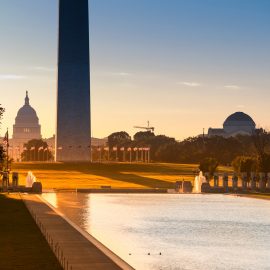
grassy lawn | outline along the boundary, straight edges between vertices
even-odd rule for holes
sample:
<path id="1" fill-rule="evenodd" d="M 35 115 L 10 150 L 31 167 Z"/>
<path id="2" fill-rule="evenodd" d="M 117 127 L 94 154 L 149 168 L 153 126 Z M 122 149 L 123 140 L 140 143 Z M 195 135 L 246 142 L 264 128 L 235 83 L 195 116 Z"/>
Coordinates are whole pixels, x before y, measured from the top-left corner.
<path id="1" fill-rule="evenodd" d="M 24 186 L 26 176 L 28 171 L 32 171 L 40 182 L 41 181 L 44 189 L 49 189 L 53 188 L 58 189 L 95 188 L 99 188 L 102 186 L 110 186 L 113 188 L 173 188 L 175 181 L 183 179 L 193 181 L 194 179 L 194 171 L 199 166 L 195 164 L 169 164 L 165 163 L 143 164 L 116 163 L 108 164 L 68 163 L 17 163 L 13 165 L 13 171 L 18 171 L 20 175 L 20 184 Z M 229 170 L 226 168 L 221 168 L 222 171 Z"/>
<path id="2" fill-rule="evenodd" d="M 0 194 L 0 262 L 0 269 L 10 270 L 17 269 L 30 269 L 28 270 L 45 269 L 51 270 L 58 269 L 62 269 L 56 258 L 52 252 L 45 239 L 39 230 L 23 202 L 17 194 L 9 195 Z"/>

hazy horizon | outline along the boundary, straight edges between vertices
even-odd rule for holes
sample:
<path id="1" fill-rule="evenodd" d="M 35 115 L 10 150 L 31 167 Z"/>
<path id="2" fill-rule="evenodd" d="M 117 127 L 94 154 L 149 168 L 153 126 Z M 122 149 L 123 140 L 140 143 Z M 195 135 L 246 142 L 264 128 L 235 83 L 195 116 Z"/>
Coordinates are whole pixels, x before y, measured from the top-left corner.
<path id="1" fill-rule="evenodd" d="M 242 111 L 250 115 L 258 126 L 269 128 L 270 124 L 268 119 L 270 94 L 270 53 L 269 16 L 270 2 L 266 0 L 202 0 L 147 0 L 141 1 L 111 0 L 90 0 L 90 31 L 92 118 L 92 137 L 103 138 L 116 131 L 127 131 L 131 136 L 138 131 L 132 127 L 138 125 L 146 125 L 148 120 L 156 129 L 155 134 L 163 134 L 180 139 L 201 134 L 203 129 L 221 127 L 225 119 L 231 114 L 237 111 Z M 0 0 L 0 30 L 1 34 L 0 53 L 1 58 L 0 73 L 1 104 L 6 109 L 0 132 L 2 136 L 8 126 L 11 132 L 18 109 L 24 104 L 25 90 L 29 91 L 30 103 L 37 112 L 42 128 L 43 138 L 50 137 L 55 133 L 56 115 L 57 43 L 58 0 L 43 1 L 29 0 Z"/>

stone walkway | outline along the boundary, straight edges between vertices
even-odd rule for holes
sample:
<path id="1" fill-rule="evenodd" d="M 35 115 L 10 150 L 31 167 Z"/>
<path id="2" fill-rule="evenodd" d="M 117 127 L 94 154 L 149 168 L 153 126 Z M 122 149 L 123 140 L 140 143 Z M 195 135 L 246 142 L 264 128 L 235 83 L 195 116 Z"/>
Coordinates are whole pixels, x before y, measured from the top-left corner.
<path id="1" fill-rule="evenodd" d="M 134 269 L 90 235 L 81 229 L 51 207 L 38 196 L 36 195 L 21 195 L 27 207 L 56 255 L 64 269 L 73 270 L 85 270 L 89 269 L 94 270 L 105 270 Z"/>

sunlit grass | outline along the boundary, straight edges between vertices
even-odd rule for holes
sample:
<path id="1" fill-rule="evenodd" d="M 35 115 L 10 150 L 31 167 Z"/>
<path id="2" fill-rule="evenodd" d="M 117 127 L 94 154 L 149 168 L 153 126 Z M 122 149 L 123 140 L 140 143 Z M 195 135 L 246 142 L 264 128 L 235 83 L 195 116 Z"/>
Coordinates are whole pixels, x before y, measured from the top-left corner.
<path id="1" fill-rule="evenodd" d="M 102 186 L 110 186 L 113 188 L 174 188 L 174 183 L 179 180 L 194 181 L 194 173 L 199 166 L 195 164 L 171 164 L 165 163 L 143 164 L 116 163 L 108 164 L 68 163 L 18 163 L 13 165 L 13 171 L 18 171 L 20 179 L 19 181 L 21 185 L 25 185 L 25 179 L 28 171 L 32 171 L 40 182 L 41 181 L 44 189 L 64 189 L 93 188 L 99 188 Z M 222 171 L 228 171 L 228 168 L 221 168 Z"/>

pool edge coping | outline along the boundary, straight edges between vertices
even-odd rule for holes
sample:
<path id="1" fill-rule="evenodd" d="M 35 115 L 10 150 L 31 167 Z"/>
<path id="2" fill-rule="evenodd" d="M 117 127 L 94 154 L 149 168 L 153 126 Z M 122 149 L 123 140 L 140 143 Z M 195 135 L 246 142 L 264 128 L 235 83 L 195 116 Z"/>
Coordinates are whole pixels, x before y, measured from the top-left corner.
<path id="1" fill-rule="evenodd" d="M 76 230 L 85 238 L 90 242 L 98 249 L 114 262 L 119 267 L 124 270 L 135 270 L 135 268 L 134 268 L 125 261 L 106 246 L 89 233 L 80 227 L 61 212 L 58 210 L 48 202 L 40 195 L 36 195 L 36 197 L 37 197 L 51 209 L 58 215 L 62 218 L 71 226 Z"/>

